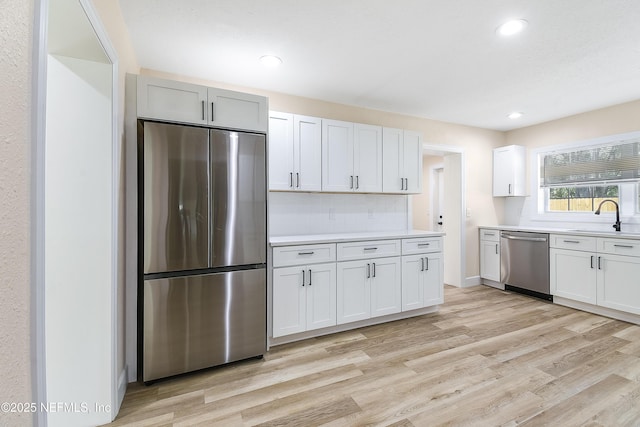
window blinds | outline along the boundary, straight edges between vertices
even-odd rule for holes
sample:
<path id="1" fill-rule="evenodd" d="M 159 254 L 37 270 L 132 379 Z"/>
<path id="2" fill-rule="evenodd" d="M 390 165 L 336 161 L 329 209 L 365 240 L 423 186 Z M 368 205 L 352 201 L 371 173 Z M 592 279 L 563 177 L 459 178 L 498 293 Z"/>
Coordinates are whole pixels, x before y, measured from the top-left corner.
<path id="1" fill-rule="evenodd" d="M 636 180 L 640 180 L 640 140 L 621 141 L 600 146 L 565 152 L 558 152 L 543 154 L 543 160 L 541 164 L 541 187 L 547 187 L 586 184 L 597 182 L 618 182 Z"/>

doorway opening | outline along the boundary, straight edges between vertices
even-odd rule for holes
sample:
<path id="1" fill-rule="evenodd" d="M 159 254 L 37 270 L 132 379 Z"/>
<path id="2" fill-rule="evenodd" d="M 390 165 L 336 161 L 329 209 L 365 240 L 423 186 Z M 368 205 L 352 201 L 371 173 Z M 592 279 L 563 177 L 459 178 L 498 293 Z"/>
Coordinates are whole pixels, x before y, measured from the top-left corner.
<path id="1" fill-rule="evenodd" d="M 412 206 L 413 228 L 444 232 L 444 280 L 446 284 L 461 287 L 465 284 L 466 273 L 465 228 L 464 153 L 462 148 L 458 147 L 431 145 L 423 145 L 423 194 L 413 196 Z"/>

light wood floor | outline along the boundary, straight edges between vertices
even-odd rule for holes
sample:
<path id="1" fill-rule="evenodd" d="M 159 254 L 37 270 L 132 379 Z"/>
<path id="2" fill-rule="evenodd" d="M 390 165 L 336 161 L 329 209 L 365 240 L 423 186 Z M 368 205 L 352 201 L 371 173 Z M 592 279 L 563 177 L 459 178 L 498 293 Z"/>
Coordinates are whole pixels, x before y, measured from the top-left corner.
<path id="1" fill-rule="evenodd" d="M 152 386 L 130 385 L 114 426 L 189 426 L 193 425 L 246 426 L 250 425 L 331 426 L 391 425 L 396 426 L 472 425 L 487 426 L 507 425 L 546 426 L 640 426 L 640 327 L 483 286 L 461 289 L 446 286 L 445 303 L 437 313 L 276 347 L 261 360 L 251 360 L 156 383 Z"/>

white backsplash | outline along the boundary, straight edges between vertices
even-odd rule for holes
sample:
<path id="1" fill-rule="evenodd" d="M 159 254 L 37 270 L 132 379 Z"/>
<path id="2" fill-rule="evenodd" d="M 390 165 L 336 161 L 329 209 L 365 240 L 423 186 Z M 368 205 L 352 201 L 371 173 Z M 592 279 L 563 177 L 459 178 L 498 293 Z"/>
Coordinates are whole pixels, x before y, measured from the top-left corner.
<path id="1" fill-rule="evenodd" d="M 398 231 L 407 229 L 409 220 L 408 209 L 408 196 L 402 195 L 358 194 L 338 194 L 290 192 L 269 192 L 269 216 L 270 236 L 341 233 L 377 231 Z"/>

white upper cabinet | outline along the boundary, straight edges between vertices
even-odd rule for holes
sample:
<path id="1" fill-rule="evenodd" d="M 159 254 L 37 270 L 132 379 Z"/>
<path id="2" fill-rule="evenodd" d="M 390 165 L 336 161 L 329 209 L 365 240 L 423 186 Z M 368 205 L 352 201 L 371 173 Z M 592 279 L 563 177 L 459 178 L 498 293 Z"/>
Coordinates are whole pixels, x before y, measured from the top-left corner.
<path id="1" fill-rule="evenodd" d="M 423 164 L 421 135 L 416 132 L 392 128 L 383 128 L 383 192 L 388 193 L 411 193 L 416 194 L 422 192 L 422 172 Z"/>
<path id="2" fill-rule="evenodd" d="M 355 180 L 354 191 L 374 193 L 378 193 L 382 192 L 383 167 L 382 160 L 383 156 L 382 141 L 382 127 L 355 123 L 354 126 L 354 157 L 353 173 Z"/>
<path id="3" fill-rule="evenodd" d="M 382 128 L 378 126 L 351 123 L 333 120 L 323 120 L 322 125 L 322 190 L 338 192 L 382 192 Z"/>
<path id="4" fill-rule="evenodd" d="M 269 190 L 276 190 L 293 191 L 297 190 L 308 191 L 321 191 L 321 159 L 322 151 L 321 146 L 322 120 L 318 118 L 275 112 L 270 112 L 269 125 Z"/>
<path id="5" fill-rule="evenodd" d="M 268 128 L 268 105 L 266 97 L 215 88 L 208 88 L 208 125 L 230 128 L 252 130 L 266 132 Z"/>
<path id="6" fill-rule="evenodd" d="M 354 186 L 353 167 L 353 149 L 354 145 L 353 134 L 353 123 L 333 120 L 322 120 L 322 191 L 349 192 L 353 191 Z"/>
<path id="7" fill-rule="evenodd" d="M 493 149 L 493 197 L 514 196 L 526 196 L 525 186 L 526 176 L 526 148 L 522 146 L 512 145 L 508 146 Z"/>
<path id="8" fill-rule="evenodd" d="M 137 117 L 176 122 L 266 132 L 268 124 L 268 101 L 266 97 L 215 88 L 145 76 L 137 76 Z"/>
<path id="9" fill-rule="evenodd" d="M 207 111 L 207 88 L 203 86 L 145 76 L 137 76 L 137 117 L 206 125 L 208 120 Z"/>

